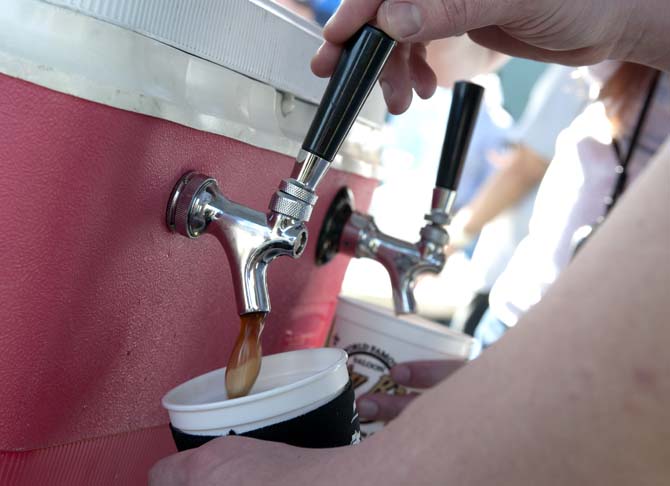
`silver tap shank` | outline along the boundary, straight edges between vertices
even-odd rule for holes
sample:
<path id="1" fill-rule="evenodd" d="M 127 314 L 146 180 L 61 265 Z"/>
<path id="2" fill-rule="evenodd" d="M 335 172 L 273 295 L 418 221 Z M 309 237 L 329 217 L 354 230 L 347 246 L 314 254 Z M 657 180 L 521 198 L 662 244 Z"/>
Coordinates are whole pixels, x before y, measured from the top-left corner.
<path id="1" fill-rule="evenodd" d="M 301 149 L 297 156 L 291 177 L 297 181 L 310 191 L 315 192 L 317 187 L 330 167 L 331 162 L 305 150 Z"/>

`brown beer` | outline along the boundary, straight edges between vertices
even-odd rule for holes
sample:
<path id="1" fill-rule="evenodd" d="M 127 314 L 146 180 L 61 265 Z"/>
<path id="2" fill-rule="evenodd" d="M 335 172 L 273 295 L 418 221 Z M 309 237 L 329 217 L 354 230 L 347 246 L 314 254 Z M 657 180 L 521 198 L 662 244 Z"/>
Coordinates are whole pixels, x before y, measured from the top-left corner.
<path id="1" fill-rule="evenodd" d="M 241 325 L 239 334 L 229 359 L 225 377 L 227 394 L 228 398 L 235 398 L 247 395 L 255 382 L 260 370 L 262 354 L 260 337 L 263 327 L 266 313 L 260 312 L 240 315 Z"/>

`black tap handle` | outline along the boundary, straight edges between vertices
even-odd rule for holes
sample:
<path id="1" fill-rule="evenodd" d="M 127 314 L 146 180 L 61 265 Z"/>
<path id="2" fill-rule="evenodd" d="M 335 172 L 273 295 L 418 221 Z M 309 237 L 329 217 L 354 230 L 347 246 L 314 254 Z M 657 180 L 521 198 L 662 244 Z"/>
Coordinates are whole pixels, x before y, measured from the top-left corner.
<path id="1" fill-rule="evenodd" d="M 450 190 L 456 190 L 467 154 L 470 142 L 477 118 L 484 90 L 481 86 L 469 82 L 461 81 L 454 84 L 452 101 L 438 171 L 436 186 Z"/>
<path id="2" fill-rule="evenodd" d="M 373 87 L 395 44 L 394 40 L 378 29 L 366 24 L 353 36 L 345 46 L 337 66 L 330 80 L 302 146 L 303 149 L 329 161 L 333 160 Z"/>

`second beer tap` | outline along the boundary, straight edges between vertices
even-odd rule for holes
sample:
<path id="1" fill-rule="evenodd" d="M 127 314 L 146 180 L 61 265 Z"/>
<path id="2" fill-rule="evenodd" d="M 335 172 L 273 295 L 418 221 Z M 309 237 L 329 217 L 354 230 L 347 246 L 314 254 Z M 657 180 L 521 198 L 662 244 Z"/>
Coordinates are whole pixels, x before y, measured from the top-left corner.
<path id="1" fill-rule="evenodd" d="M 427 222 L 420 232 L 420 239 L 414 243 L 401 240 L 380 231 L 371 216 L 354 211 L 344 192 L 334 201 L 321 233 L 317 257 L 322 263 L 330 259 L 337 251 L 359 258 L 370 258 L 382 264 L 389 274 L 392 287 L 394 309 L 397 314 L 417 313 L 414 290 L 418 277 L 427 273 L 439 274 L 443 269 L 446 261 L 444 249 L 450 238 L 445 227 L 449 222 L 458 184 L 483 95 L 483 87 L 467 82 L 459 82 L 454 85 L 452 103 L 438 171 L 436 186 L 433 191 L 431 209 L 425 217 Z"/>

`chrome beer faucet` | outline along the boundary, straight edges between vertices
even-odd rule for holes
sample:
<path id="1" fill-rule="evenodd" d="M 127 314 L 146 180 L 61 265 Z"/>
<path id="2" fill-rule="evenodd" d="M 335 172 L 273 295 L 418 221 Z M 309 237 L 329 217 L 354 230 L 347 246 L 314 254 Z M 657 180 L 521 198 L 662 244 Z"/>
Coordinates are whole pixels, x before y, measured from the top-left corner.
<path id="1" fill-rule="evenodd" d="M 430 213 L 425 216 L 427 223 L 420 231 L 420 239 L 417 243 L 406 242 L 381 232 L 376 225 L 373 217 L 353 210 L 353 200 L 346 190 L 340 192 L 331 206 L 320 235 L 316 261 L 323 263 L 331 258 L 337 251 L 359 258 L 370 258 L 382 264 L 388 272 L 392 286 L 394 309 L 397 314 L 416 313 L 414 290 L 418 277 L 427 273 L 439 274 L 443 269 L 447 258 L 443 250 L 450 239 L 444 225 L 449 224 L 451 211 L 456 195 L 456 191 L 483 95 L 483 87 L 467 82 L 459 82 L 454 85 L 452 103 L 438 171 L 436 186 L 433 191 Z"/>
<path id="2" fill-rule="evenodd" d="M 196 238 L 207 232 L 217 237 L 224 249 L 230 264 L 239 315 L 271 311 L 267 280 L 267 269 L 270 262 L 280 256 L 300 257 L 307 243 L 308 235 L 306 226 L 317 198 L 316 188 L 325 175 L 374 85 L 396 42 L 377 28 L 366 25 L 346 45 L 335 71 L 329 82 L 296 160 L 291 177 L 281 181 L 278 189 L 271 198 L 268 212 L 264 213 L 234 202 L 224 196 L 213 178 L 194 172 L 185 174 L 174 188 L 168 204 L 167 223 L 172 230 L 190 238 Z"/>

